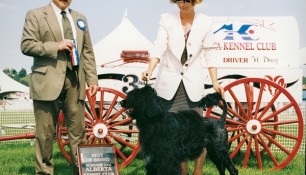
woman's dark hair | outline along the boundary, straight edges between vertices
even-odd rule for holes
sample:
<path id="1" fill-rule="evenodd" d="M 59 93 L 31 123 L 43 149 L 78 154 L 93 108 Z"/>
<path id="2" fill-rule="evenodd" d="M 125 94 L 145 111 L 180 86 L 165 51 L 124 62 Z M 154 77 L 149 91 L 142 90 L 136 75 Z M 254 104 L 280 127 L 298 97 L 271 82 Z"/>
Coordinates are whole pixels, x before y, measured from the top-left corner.
<path id="1" fill-rule="evenodd" d="M 191 0 L 192 5 L 198 4 L 202 2 L 202 0 Z M 178 1 L 176 0 L 170 0 L 171 3 L 176 3 Z"/>

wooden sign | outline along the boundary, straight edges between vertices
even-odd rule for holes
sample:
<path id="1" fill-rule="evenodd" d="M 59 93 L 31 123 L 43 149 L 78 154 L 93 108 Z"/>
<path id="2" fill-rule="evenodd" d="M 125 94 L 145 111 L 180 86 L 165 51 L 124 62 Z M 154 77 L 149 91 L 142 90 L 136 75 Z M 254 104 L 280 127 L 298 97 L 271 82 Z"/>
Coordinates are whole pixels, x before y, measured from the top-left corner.
<path id="1" fill-rule="evenodd" d="M 116 154 L 113 145 L 97 144 L 93 145 L 79 145 L 78 148 L 78 153 L 79 169 L 80 175 L 119 175 L 118 164 Z"/>

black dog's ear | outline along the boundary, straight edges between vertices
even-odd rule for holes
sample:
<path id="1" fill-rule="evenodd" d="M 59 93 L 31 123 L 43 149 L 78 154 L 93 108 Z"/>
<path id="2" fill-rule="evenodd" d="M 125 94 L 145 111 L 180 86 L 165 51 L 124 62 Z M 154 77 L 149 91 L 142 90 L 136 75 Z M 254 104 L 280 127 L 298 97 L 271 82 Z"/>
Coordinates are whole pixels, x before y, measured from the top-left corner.
<path id="1" fill-rule="evenodd" d="M 144 88 L 147 89 L 148 89 L 152 90 L 153 88 L 149 85 L 145 85 Z"/>
<path id="2" fill-rule="evenodd" d="M 143 88 L 147 89 L 147 90 L 152 92 L 152 94 L 157 95 L 157 93 L 155 89 L 149 85 L 145 85 L 145 87 Z"/>
<path id="3" fill-rule="evenodd" d="M 157 93 L 155 89 L 151 87 L 152 90 L 154 95 L 157 95 Z"/>

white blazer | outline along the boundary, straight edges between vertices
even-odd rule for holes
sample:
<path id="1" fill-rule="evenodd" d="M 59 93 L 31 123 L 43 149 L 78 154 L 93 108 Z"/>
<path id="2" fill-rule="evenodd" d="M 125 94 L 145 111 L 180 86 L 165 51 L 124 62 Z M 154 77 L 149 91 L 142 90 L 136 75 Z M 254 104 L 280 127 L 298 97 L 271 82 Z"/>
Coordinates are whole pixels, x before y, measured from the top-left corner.
<path id="1" fill-rule="evenodd" d="M 185 45 L 184 32 L 183 30 L 179 13 L 167 13 L 161 15 L 157 38 L 154 43 L 156 49 L 151 54 L 151 58 L 160 58 L 160 63 L 159 68 L 154 86 L 159 96 L 168 100 L 172 99 L 181 81 L 183 81 L 186 91 L 190 100 L 197 102 L 205 95 L 204 88 L 204 73 L 203 66 L 206 65 L 209 67 L 215 67 L 214 59 L 214 55 L 211 51 L 213 46 L 211 27 L 212 23 L 212 19 L 206 15 L 200 14 L 196 14 L 186 43 L 188 59 L 183 66 L 180 61 Z"/>

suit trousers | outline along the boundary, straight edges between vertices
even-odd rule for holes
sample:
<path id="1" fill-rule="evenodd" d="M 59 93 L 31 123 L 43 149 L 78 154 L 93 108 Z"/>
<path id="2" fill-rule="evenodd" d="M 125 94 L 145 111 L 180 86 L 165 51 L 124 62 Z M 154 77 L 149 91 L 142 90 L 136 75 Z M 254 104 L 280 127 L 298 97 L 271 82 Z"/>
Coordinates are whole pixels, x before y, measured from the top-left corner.
<path id="1" fill-rule="evenodd" d="M 78 174 L 77 155 L 77 149 L 79 144 L 83 144 L 86 140 L 85 136 L 84 111 L 84 100 L 79 100 L 78 97 L 79 92 L 79 87 L 77 77 L 77 73 L 73 70 L 67 69 L 66 76 L 64 85 L 62 90 L 58 98 L 53 101 L 47 101 L 33 100 L 36 128 L 35 142 L 36 174 L 45 174 L 52 175 L 54 174 L 53 151 L 53 142 L 55 138 L 56 128 L 57 123 L 59 114 L 62 109 L 64 115 L 64 119 L 65 125 L 68 130 L 68 137 L 69 141 L 70 153 L 74 174 Z"/>

